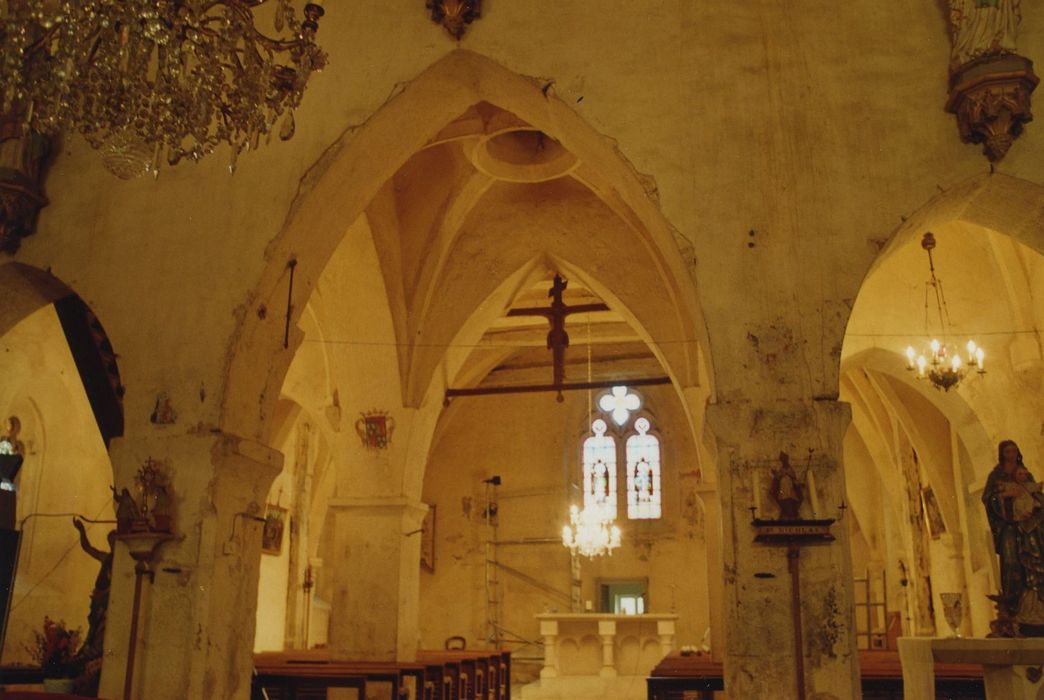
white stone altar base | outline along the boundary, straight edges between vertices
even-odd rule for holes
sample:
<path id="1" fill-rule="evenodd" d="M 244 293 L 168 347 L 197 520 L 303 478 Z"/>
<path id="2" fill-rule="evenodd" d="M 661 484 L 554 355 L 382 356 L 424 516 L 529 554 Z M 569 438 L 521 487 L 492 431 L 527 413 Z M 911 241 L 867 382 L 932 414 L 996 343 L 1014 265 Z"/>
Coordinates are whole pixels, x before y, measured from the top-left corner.
<path id="1" fill-rule="evenodd" d="M 643 700 L 646 696 L 646 677 L 659 661 L 673 650 L 677 614 L 622 615 L 595 613 L 550 613 L 537 615 L 544 644 L 545 661 L 539 681 L 522 687 L 522 700 Z"/>
<path id="2" fill-rule="evenodd" d="M 1044 665 L 1044 638 L 1026 639 L 947 638 L 903 637 L 898 640 L 899 652 L 903 673 L 905 700 L 936 700 L 934 662 L 982 664 L 987 700 L 1038 700 L 1044 697 L 1044 682 L 1031 683 L 1026 677 L 1026 667 Z"/>

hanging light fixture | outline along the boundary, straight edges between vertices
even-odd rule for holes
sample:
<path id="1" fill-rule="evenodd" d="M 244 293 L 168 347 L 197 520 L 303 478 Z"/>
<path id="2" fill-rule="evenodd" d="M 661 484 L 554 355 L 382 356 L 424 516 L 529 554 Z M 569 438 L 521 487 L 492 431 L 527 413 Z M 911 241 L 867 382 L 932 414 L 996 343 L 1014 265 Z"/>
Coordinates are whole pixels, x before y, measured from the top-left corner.
<path id="1" fill-rule="evenodd" d="M 936 276 L 932 252 L 937 243 L 932 232 L 925 232 L 921 244 L 928 256 L 930 277 L 926 283 L 925 300 L 925 328 L 927 341 L 919 354 L 912 345 L 906 348 L 907 370 L 916 373 L 919 378 L 928 380 L 937 388 L 947 391 L 956 386 L 966 377 L 970 370 L 985 375 L 984 364 L 985 351 L 973 340 L 968 340 L 963 348 L 965 355 L 961 354 L 962 348 L 949 340 L 950 322 L 942 282 Z M 933 298 L 942 339 L 931 337 L 929 330 L 930 309 Z"/>
<path id="2" fill-rule="evenodd" d="M 619 528 L 613 524 L 614 520 L 606 516 L 604 509 L 599 507 L 585 507 L 582 511 L 574 504 L 570 509 L 570 525 L 563 526 L 562 535 L 563 543 L 574 555 L 578 554 L 591 558 L 608 554 L 621 545 L 621 533 Z"/>
<path id="3" fill-rule="evenodd" d="M 323 69 L 327 55 L 313 42 L 324 11 L 319 0 L 306 3 L 300 20 L 290 0 L 0 0 L 0 115 L 18 114 L 26 128 L 49 136 L 63 130 L 80 132 L 91 146 L 102 151 L 106 166 L 124 179 L 148 172 L 158 173 L 161 158 L 172 166 L 184 158 L 199 160 L 224 143 L 231 148 L 229 167 L 233 171 L 240 152 L 258 147 L 260 138 L 277 128 L 280 139 L 289 140 L 295 132 L 294 116 L 312 72 Z M 269 6 L 277 38 L 268 37 L 255 26 L 254 8 Z"/>
<path id="4" fill-rule="evenodd" d="M 570 524 L 563 526 L 562 533 L 563 545 L 568 548 L 574 557 L 578 554 L 591 558 L 612 553 L 621 543 L 621 530 L 614 524 L 615 519 L 609 515 L 608 508 L 600 504 L 594 504 L 581 510 L 575 505 L 570 506 Z M 593 363 L 592 354 L 591 321 L 589 313 L 587 319 L 587 362 L 588 384 L 591 384 Z M 588 389 L 587 402 L 588 416 L 592 415 L 592 392 Z"/>

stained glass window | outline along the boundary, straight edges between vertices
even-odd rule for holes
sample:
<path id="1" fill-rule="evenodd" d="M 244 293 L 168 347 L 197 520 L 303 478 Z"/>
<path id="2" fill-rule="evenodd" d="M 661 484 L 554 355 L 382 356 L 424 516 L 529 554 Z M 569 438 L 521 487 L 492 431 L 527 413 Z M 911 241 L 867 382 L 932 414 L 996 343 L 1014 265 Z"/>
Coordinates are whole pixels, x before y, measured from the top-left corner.
<path id="1" fill-rule="evenodd" d="M 648 419 L 641 417 L 635 421 L 634 427 L 637 433 L 628 438 L 626 443 L 627 485 L 627 511 L 629 519 L 657 519 L 661 517 L 660 443 L 656 436 L 647 433 L 652 428 Z"/>
<path id="2" fill-rule="evenodd" d="M 627 386 L 616 386 L 611 389 L 611 393 L 602 396 L 599 401 L 599 406 L 603 411 L 611 414 L 614 421 L 617 425 L 622 427 L 628 422 L 631 412 L 638 410 L 641 406 L 641 401 L 638 396 L 629 392 Z"/>
<path id="3" fill-rule="evenodd" d="M 605 421 L 599 418 L 592 423 L 592 435 L 585 440 L 583 446 L 583 472 L 584 508 L 601 507 L 608 518 L 615 518 L 617 509 L 617 447 L 615 439 L 605 434 L 608 427 Z"/>

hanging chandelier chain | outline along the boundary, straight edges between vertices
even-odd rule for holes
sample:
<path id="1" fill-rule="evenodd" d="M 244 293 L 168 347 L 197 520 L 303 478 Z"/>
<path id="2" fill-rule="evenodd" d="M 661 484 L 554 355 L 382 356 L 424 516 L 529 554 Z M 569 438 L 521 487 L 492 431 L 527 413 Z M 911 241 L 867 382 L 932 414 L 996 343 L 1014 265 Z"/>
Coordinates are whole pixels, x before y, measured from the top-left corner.
<path id="1" fill-rule="evenodd" d="M 983 364 L 985 351 L 970 339 L 966 346 L 966 358 L 962 358 L 961 353 L 951 337 L 952 325 L 942 280 L 936 275 L 933 253 L 936 243 L 934 236 L 931 232 L 925 232 L 921 244 L 928 256 L 929 268 L 929 278 L 925 285 L 924 318 L 925 334 L 930 338 L 927 352 L 917 353 L 912 345 L 906 349 L 907 369 L 911 371 L 916 370 L 918 377 L 928 379 L 937 388 L 947 391 L 958 385 L 965 376 L 969 368 L 975 368 L 979 374 L 984 374 Z M 934 296 L 942 340 L 932 338 L 930 329 L 931 301 Z"/>
<path id="2" fill-rule="evenodd" d="M 589 311 L 586 315 L 587 329 L 587 380 L 589 385 L 593 383 L 592 364 L 592 346 L 591 323 L 591 315 Z M 593 411 L 592 389 L 589 388 L 587 394 L 587 413 L 589 421 Z"/>
<path id="3" fill-rule="evenodd" d="M 942 281 L 936 278 L 933 273 L 932 279 L 926 282 L 925 293 L 925 333 L 930 336 L 930 300 L 934 297 L 940 332 L 945 337 L 949 337 L 952 324 L 947 305 Z"/>
<path id="4" fill-rule="evenodd" d="M 933 251 L 936 245 L 934 235 L 929 232 L 922 238 L 922 247 L 926 252 L 928 258 L 930 278 L 926 283 L 925 314 L 925 321 L 926 333 L 930 334 L 929 327 L 929 286 L 934 294 L 940 330 L 944 338 L 948 336 L 951 323 L 942 282 L 937 276 L 934 261 Z"/>
<path id="5" fill-rule="evenodd" d="M 948 335 L 952 326 L 952 322 L 949 313 L 942 282 L 937 279 L 935 288 L 936 292 L 937 302 L 939 309 L 940 322 L 944 336 Z"/>

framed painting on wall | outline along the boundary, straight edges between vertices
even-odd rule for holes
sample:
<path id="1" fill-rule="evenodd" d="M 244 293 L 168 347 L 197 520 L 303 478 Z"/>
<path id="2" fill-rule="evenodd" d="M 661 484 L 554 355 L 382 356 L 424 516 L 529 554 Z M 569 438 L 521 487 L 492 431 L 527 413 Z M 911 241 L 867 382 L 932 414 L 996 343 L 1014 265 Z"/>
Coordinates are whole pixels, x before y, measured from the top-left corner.
<path id="1" fill-rule="evenodd" d="M 279 555 L 281 551 L 287 510 L 279 506 L 269 504 L 267 508 L 262 537 L 262 553 L 274 555 Z"/>
<path id="2" fill-rule="evenodd" d="M 421 567 L 429 572 L 434 573 L 435 569 L 435 538 L 436 516 L 436 505 L 429 505 L 428 510 L 422 523 L 421 542 Z"/>

